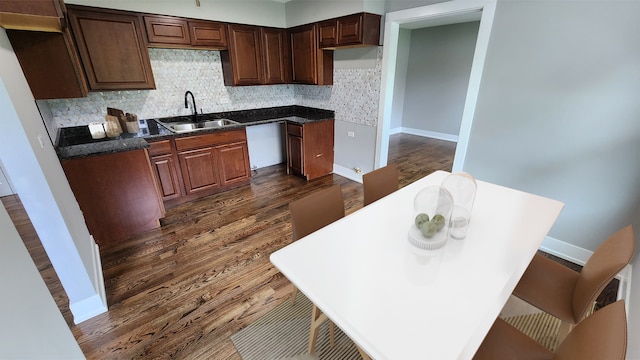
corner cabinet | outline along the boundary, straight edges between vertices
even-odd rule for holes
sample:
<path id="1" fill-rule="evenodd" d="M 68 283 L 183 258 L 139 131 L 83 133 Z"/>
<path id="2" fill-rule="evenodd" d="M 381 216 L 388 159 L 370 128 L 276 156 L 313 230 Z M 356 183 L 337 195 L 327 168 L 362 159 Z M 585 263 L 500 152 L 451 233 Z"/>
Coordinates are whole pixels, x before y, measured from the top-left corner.
<path id="1" fill-rule="evenodd" d="M 229 46 L 227 51 L 222 51 L 221 56 L 225 86 L 282 84 L 287 82 L 287 74 L 289 53 L 286 44 L 286 31 L 283 29 L 231 24 L 228 27 Z"/>
<path id="2" fill-rule="evenodd" d="M 245 129 L 209 133 L 159 141 L 150 143 L 150 158 L 153 165 L 158 190 L 162 195 L 165 206 L 169 207 L 249 183 L 251 175 Z"/>
<path id="3" fill-rule="evenodd" d="M 87 78 L 90 90 L 156 89 L 142 28 L 142 18 L 139 14 L 113 10 L 90 8 L 69 5 L 68 10 L 69 19 L 78 50 Z"/>
<path id="4" fill-rule="evenodd" d="M 286 126 L 287 136 L 287 173 L 302 176 L 309 180 L 333 173 L 334 151 L 334 120 L 326 120 L 302 124 L 287 122 Z"/>
<path id="5" fill-rule="evenodd" d="M 291 65 L 292 75 L 291 82 L 294 83 L 318 85 L 333 85 L 333 51 L 327 50 L 323 50 L 319 47 L 318 24 L 310 24 L 292 28 L 288 30 L 291 55 Z"/>

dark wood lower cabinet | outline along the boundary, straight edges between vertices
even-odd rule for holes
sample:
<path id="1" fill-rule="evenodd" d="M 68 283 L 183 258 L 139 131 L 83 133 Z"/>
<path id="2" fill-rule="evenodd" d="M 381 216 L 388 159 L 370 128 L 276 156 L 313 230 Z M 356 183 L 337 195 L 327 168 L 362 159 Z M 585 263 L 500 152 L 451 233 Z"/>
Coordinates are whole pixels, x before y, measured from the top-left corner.
<path id="1" fill-rule="evenodd" d="M 150 149 L 151 161 L 155 168 L 155 175 L 158 191 L 162 194 L 165 206 L 170 207 L 205 196 L 229 189 L 233 187 L 248 184 L 251 176 L 245 129 L 236 130 L 224 131 L 165 140 L 150 143 Z"/>
<path id="2" fill-rule="evenodd" d="M 159 219 L 164 217 L 164 205 L 156 190 L 154 178 L 146 149 L 142 149 L 117 153 L 92 156 L 62 161 L 62 165 L 67 178 L 85 219 L 88 229 L 96 241 L 100 245 L 122 241 L 132 236 L 160 226 Z"/>
<path id="3" fill-rule="evenodd" d="M 308 180 L 314 179 L 329 174 L 333 172 L 334 150 L 334 119 L 304 124 L 287 123 L 287 173 L 303 176 Z"/>
<path id="4" fill-rule="evenodd" d="M 304 166 L 303 162 L 304 158 L 303 149 L 303 140 L 301 136 L 296 135 L 292 134 L 287 134 L 287 149 L 288 173 L 303 176 L 303 170 Z"/>
<path id="5" fill-rule="evenodd" d="M 163 200 L 168 200 L 182 196 L 182 185 L 177 170 L 177 163 L 173 154 L 166 155 L 159 155 L 151 158 L 152 166 L 154 167 L 158 180 L 158 184 Z"/>
<path id="6" fill-rule="evenodd" d="M 178 153 L 178 156 L 181 166 L 183 180 L 185 185 L 186 194 L 193 194 L 202 191 L 212 190 L 220 186 L 217 165 L 213 148 L 210 147 Z"/>
<path id="7" fill-rule="evenodd" d="M 232 185 L 238 183 L 245 183 L 248 178 L 250 178 L 250 170 L 248 150 L 246 142 L 240 142 L 216 147 L 215 152 L 219 162 L 220 176 L 221 185 L 223 186 Z"/>

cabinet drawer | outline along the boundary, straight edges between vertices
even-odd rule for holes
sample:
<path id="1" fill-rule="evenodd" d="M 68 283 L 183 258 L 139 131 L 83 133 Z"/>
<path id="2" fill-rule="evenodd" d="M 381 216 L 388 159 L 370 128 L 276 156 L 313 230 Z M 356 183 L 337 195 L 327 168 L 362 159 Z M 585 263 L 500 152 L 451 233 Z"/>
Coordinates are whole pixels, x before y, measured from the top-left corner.
<path id="1" fill-rule="evenodd" d="M 163 140 L 161 141 L 153 142 L 149 144 L 150 146 L 149 150 L 148 151 L 150 156 L 169 154 L 172 152 L 171 140 Z"/>
<path id="2" fill-rule="evenodd" d="M 287 123 L 287 134 L 295 136 L 302 137 L 302 125 Z"/>
<path id="3" fill-rule="evenodd" d="M 176 148 L 178 152 L 186 150 L 200 148 L 215 145 L 220 145 L 233 142 L 246 141 L 246 134 L 244 129 L 236 130 L 217 132 L 209 134 L 193 136 L 175 139 Z"/>

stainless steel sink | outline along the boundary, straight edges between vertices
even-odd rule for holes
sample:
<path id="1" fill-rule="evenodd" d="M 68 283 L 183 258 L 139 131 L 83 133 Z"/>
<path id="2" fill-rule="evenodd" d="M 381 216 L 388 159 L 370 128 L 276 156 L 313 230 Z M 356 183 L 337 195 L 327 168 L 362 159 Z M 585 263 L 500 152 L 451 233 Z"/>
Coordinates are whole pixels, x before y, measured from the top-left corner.
<path id="1" fill-rule="evenodd" d="M 181 133 L 197 131 L 209 129 L 220 128 L 232 125 L 236 125 L 240 123 L 229 119 L 215 119 L 196 123 L 188 122 L 166 122 L 156 121 L 161 125 L 166 128 L 175 133 Z"/>

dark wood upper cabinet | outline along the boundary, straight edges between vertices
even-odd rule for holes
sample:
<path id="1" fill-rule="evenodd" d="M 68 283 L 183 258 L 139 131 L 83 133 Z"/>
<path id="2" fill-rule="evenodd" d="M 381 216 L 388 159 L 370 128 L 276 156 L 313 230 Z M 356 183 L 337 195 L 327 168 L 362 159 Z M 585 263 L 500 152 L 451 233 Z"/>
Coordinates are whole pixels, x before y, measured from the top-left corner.
<path id="1" fill-rule="evenodd" d="M 379 45 L 381 19 L 380 15 L 368 13 L 360 13 L 323 21 L 319 23 L 319 35 L 320 47 L 327 49 L 333 49 L 343 47 L 374 46 Z"/>
<path id="2" fill-rule="evenodd" d="M 54 32 L 61 32 L 65 26 L 64 5 L 63 0 L 0 0 L 0 26 L 6 29 Z"/>
<path id="3" fill-rule="evenodd" d="M 69 28 L 59 26 L 64 20 L 66 9 L 64 3 L 59 0 L 23 0 L 19 1 L 0 1 L 0 25 L 6 28 L 8 37 L 35 99 L 75 98 L 84 97 L 88 92 L 88 88 Z M 54 19 L 58 27 L 57 31 L 47 27 L 45 19 Z"/>
<path id="4" fill-rule="evenodd" d="M 7 30 L 7 34 L 35 99 L 79 98 L 87 95 L 88 87 L 69 29 L 65 28 L 61 33 L 17 30 Z"/>
<path id="5" fill-rule="evenodd" d="M 147 36 L 149 46 L 171 44 L 190 45 L 191 43 L 190 35 L 187 20 L 173 17 L 163 16 L 144 16 L 144 20 Z"/>
<path id="6" fill-rule="evenodd" d="M 200 47 L 200 46 L 209 48 L 220 49 L 226 49 L 228 45 L 227 41 L 226 24 L 209 21 L 197 21 L 189 20 L 188 23 L 192 46 Z"/>
<path id="7" fill-rule="evenodd" d="M 322 48 L 332 47 L 336 47 L 338 37 L 337 32 L 338 27 L 336 18 L 335 19 L 327 20 L 318 23 L 319 33 L 319 43 Z"/>
<path id="8" fill-rule="evenodd" d="M 229 40 L 229 50 L 221 52 L 221 56 L 225 85 L 230 86 L 246 85 L 279 84 L 285 83 L 287 79 L 287 68 L 288 50 L 285 38 L 287 32 L 282 29 L 230 24 L 228 28 Z"/>
<path id="9" fill-rule="evenodd" d="M 289 66 L 288 62 L 290 58 L 286 37 L 286 29 L 268 28 L 262 27 L 261 32 L 264 72 L 264 84 L 282 84 L 287 82 L 288 78 L 287 74 Z"/>
<path id="10" fill-rule="evenodd" d="M 309 24 L 291 28 L 288 31 L 290 44 L 292 77 L 291 82 L 295 83 L 321 85 L 333 85 L 333 51 L 323 50 L 319 47 L 318 24 Z"/>
<path id="11" fill-rule="evenodd" d="M 90 8 L 79 6 L 68 6 L 68 13 L 72 30 L 83 66 L 91 90 L 151 89 L 155 88 L 153 76 L 142 28 L 142 18 L 139 14 L 113 10 Z"/>
<path id="12" fill-rule="evenodd" d="M 225 24 L 211 21 L 207 21 L 191 20 L 177 17 L 167 16 L 157 16 L 145 15 L 144 20 L 148 43 L 149 47 L 190 48 L 221 49 L 227 49 L 227 43 L 226 28 Z"/>
<path id="13" fill-rule="evenodd" d="M 221 52 L 221 58 L 225 85 L 229 86 L 240 85 L 251 85 L 262 84 L 264 81 L 264 76 L 260 32 L 260 28 L 254 26 L 231 24 L 228 27 L 229 49 L 228 51 Z"/>

